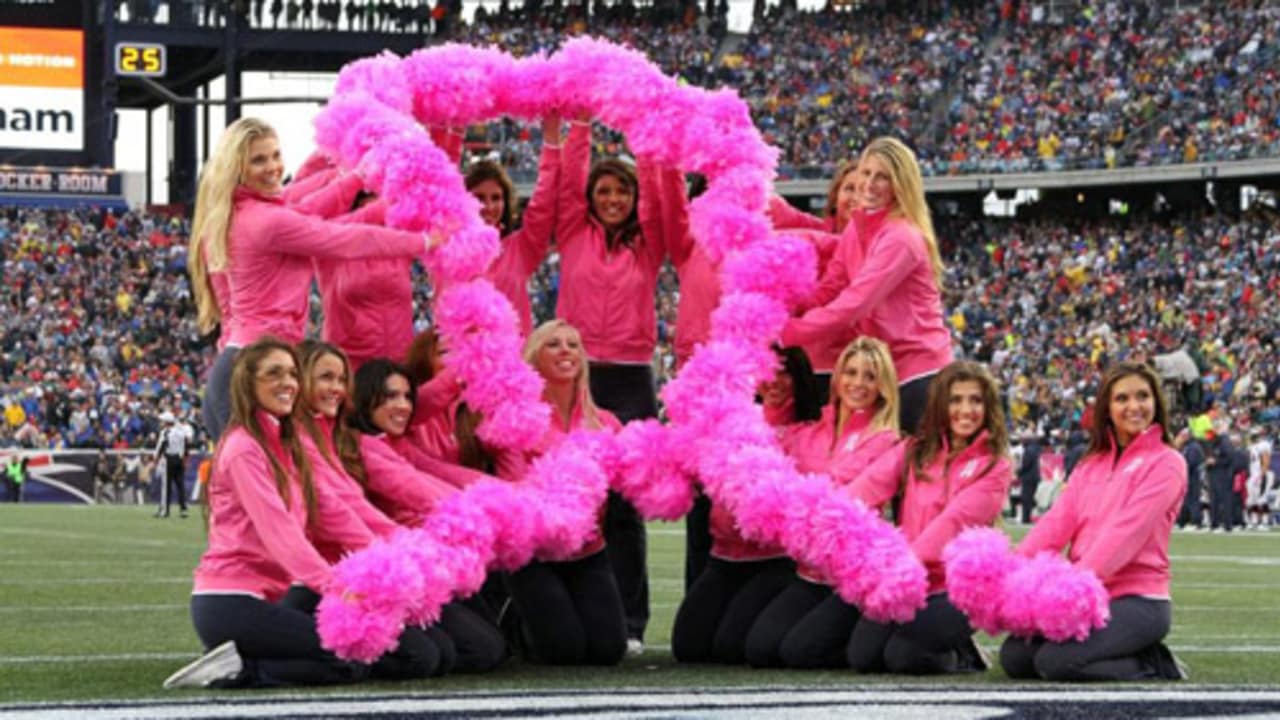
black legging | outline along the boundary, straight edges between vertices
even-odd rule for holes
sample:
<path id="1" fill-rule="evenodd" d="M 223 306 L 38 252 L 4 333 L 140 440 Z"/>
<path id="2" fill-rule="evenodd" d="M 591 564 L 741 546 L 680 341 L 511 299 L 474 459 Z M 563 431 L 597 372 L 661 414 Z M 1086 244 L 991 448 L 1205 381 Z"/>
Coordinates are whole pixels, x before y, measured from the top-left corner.
<path id="1" fill-rule="evenodd" d="M 626 631 L 621 600 L 606 552 L 602 550 L 583 559 L 559 563 L 535 561 L 508 576 L 508 584 L 513 604 L 520 616 L 529 661 L 555 665 L 613 665 L 620 662 L 626 650 Z"/>
<path id="2" fill-rule="evenodd" d="M 211 441 L 216 444 L 229 421 L 231 401 L 230 394 L 230 382 L 235 360 L 240 348 L 236 346 L 227 346 L 217 357 L 208 375 L 202 400 L 201 418 Z"/>
<path id="3" fill-rule="evenodd" d="M 234 687 L 271 687 L 293 685 L 315 685 L 355 682 L 371 676 L 388 679 L 424 678 L 437 673 L 441 663 L 440 649 L 421 629 L 407 628 L 402 632 L 397 649 L 370 665 L 341 660 L 321 646 L 314 617 L 304 610 L 281 603 L 276 604 L 245 595 L 221 594 L 198 594 L 191 597 L 191 614 L 197 634 L 207 651 L 231 639 L 244 663 L 244 668 Z"/>
<path id="4" fill-rule="evenodd" d="M 646 533 L 643 520 L 632 505 L 614 492 L 610 492 L 605 514 L 604 531 L 608 554 L 625 612 L 627 637 L 642 639 L 650 616 L 646 552 Z M 654 378 L 649 365 L 623 365 L 603 363 L 590 363 L 590 388 L 593 399 L 598 406 L 611 412 L 623 423 L 657 417 L 658 412 Z"/>
<path id="5" fill-rule="evenodd" d="M 1146 656 L 1168 633 L 1171 627 L 1171 606 L 1170 601 L 1131 595 L 1113 598 L 1110 603 L 1111 618 L 1107 626 L 1091 633 L 1084 641 L 1050 642 L 1043 638 L 1028 639 L 1008 637 L 1001 647 L 1000 662 L 1006 674 L 1013 679 L 1043 679 L 1055 681 L 1120 681 L 1150 679 L 1163 676 Z"/>
<path id="6" fill-rule="evenodd" d="M 794 562 L 787 558 L 735 562 L 711 557 L 707 565 L 682 602 L 676 616 L 672 638 L 672 652 L 675 659 L 682 662 L 715 662 L 737 664 L 744 662 L 747 635 L 764 609 L 787 585 L 794 576 Z"/>
<path id="7" fill-rule="evenodd" d="M 828 587 L 793 575 L 786 585 L 760 614 L 747 635 L 745 649 L 746 661 L 754 667 L 836 668 L 845 667 L 845 649 L 850 634 L 860 615 L 856 608 L 844 602 Z"/>
<path id="8" fill-rule="evenodd" d="M 686 594 L 702 574 L 708 563 L 712 541 L 710 533 L 710 517 L 711 503 L 709 497 L 699 493 L 695 498 L 692 508 L 686 516 L 684 587 Z"/>
<path id="9" fill-rule="evenodd" d="M 974 668 L 966 666 L 968 646 L 972 645 L 972 629 L 965 615 L 952 604 L 945 593 L 935 593 L 928 597 L 926 606 L 907 624 L 877 623 L 864 617 L 859 620 L 849 639 L 847 650 L 847 664 L 857 672 L 886 672 L 917 675 L 951 673 Z"/>

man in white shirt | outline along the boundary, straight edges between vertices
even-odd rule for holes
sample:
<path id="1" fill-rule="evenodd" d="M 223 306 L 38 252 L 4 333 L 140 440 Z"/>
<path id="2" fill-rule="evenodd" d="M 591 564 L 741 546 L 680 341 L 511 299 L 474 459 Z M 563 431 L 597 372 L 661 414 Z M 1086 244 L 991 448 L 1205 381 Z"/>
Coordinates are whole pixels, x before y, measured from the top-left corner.
<path id="1" fill-rule="evenodd" d="M 158 443 L 154 453 L 154 458 L 158 463 L 163 456 L 165 472 L 165 479 L 161 484 L 160 501 L 155 517 L 169 517 L 171 504 L 175 497 L 179 504 L 181 517 L 187 518 L 188 512 L 184 490 L 185 460 L 191 439 L 188 429 L 178 422 L 172 413 L 166 411 L 159 416 L 162 424 Z"/>

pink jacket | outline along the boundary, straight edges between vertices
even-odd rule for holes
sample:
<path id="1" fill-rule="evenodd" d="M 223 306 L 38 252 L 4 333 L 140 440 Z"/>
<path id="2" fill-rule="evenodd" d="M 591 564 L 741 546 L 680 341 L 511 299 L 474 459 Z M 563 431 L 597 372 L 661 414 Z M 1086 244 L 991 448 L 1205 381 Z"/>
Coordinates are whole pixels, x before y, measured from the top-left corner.
<path id="1" fill-rule="evenodd" d="M 271 602 L 280 598 L 296 579 L 317 592 L 323 592 L 331 580 L 331 568 L 308 539 L 308 512 L 292 463 L 279 449 L 279 425 L 277 420 L 265 414 L 258 415 L 273 451 L 291 479 L 287 507 L 277 488 L 266 452 L 243 427 L 234 427 L 222 438 L 208 488 L 210 512 L 207 548 L 194 572 L 194 593 L 249 593 Z M 323 529 L 328 518 L 322 517 L 316 524 Z"/>
<path id="2" fill-rule="evenodd" d="M 448 464 L 459 465 L 461 461 L 460 450 L 455 432 L 458 409 L 462 403 L 461 388 L 452 372 L 446 370 L 439 375 L 449 374 L 442 383 L 435 384 L 436 378 L 420 386 L 412 424 L 406 434 L 414 447 L 426 454 Z M 524 475 L 525 465 L 523 455 L 519 452 L 485 446 L 485 450 L 491 455 L 494 461 L 494 474 L 502 478 L 519 478 Z M 447 395 L 442 394 L 441 389 L 449 391 Z"/>
<path id="3" fill-rule="evenodd" d="M 340 461 L 332 441 L 333 421 L 318 415 L 314 420 L 322 434 L 327 456 L 316 447 L 308 433 L 302 432 L 299 437 L 311 463 L 316 486 L 330 493 L 373 537 L 387 537 L 399 527 L 396 523 L 369 502 L 360 484 L 346 472 Z M 344 547 L 334 543 L 317 542 L 316 547 L 327 560 L 335 563 L 347 551 L 359 549 L 359 547 Z"/>
<path id="4" fill-rule="evenodd" d="M 834 406 L 829 404 L 824 407 L 821 420 L 784 426 L 780 431 L 780 441 L 784 448 L 797 462 L 797 468 L 806 473 L 827 473 L 837 488 L 846 485 L 882 456 L 893 451 L 899 444 L 899 434 L 893 429 L 869 430 L 869 424 L 873 413 L 868 411 L 855 411 L 849 416 L 838 442 L 832 442 L 835 430 Z M 828 582 L 818 569 L 801 563 L 797 568 L 797 574 L 803 579 L 817 583 Z"/>
<path id="5" fill-rule="evenodd" d="M 634 249 L 607 250 L 604 230 L 591 215 L 585 193 L 590 163 L 590 127 L 574 122 L 565 145 L 557 197 L 556 239 L 561 258 L 561 278 L 556 315 L 579 329 L 589 359 L 617 363 L 650 364 L 656 344 L 656 316 L 654 304 L 657 276 L 670 244 L 684 221 L 675 208 L 683 207 L 685 192 L 683 179 L 677 171 L 662 171 L 641 160 L 637 167 L 639 190 L 638 211 L 642 232 Z"/>
<path id="6" fill-rule="evenodd" d="M 1006 457 L 992 457 L 985 431 L 947 463 L 946 457 L 949 453 L 945 438 L 938 456 L 925 470 L 925 477 L 921 478 L 911 468 L 903 486 L 907 450 L 913 441 L 903 442 L 859 475 L 847 491 L 873 509 L 887 504 L 902 488 L 903 492 L 899 526 L 916 556 L 925 566 L 928 573 L 930 594 L 943 591 L 945 587 L 945 574 L 941 560 L 943 548 L 965 528 L 993 525 L 1006 502 L 1013 477 L 1012 462 Z"/>
<path id="7" fill-rule="evenodd" d="M 418 527 L 443 499 L 457 491 L 457 487 L 431 474 L 419 469 L 396 450 L 386 435 L 360 435 L 360 447 L 367 478 L 366 493 L 373 504 L 401 526 Z"/>
<path id="8" fill-rule="evenodd" d="M 217 271 L 209 270 L 207 274 L 211 291 L 219 312 L 221 328 L 216 346 L 217 351 L 221 353 L 226 347 L 230 338 L 235 331 L 235 323 L 230 304 L 231 293 L 228 275 L 225 269 Z M 203 245 L 202 248 L 206 267 L 208 267 L 208 256 Z"/>
<path id="9" fill-rule="evenodd" d="M 1171 530 L 1187 490 L 1185 461 L 1178 451 L 1162 443 L 1160 426 L 1154 424 L 1130 443 L 1114 461 L 1114 440 L 1107 452 L 1085 456 L 1071 473 L 1065 489 L 1047 514 L 1040 518 L 1016 550 L 1027 557 L 1044 550 L 1058 551 L 1069 545 L 1068 557 L 1072 562 L 1095 572 L 1113 598 L 1128 595 L 1168 598 L 1170 577 L 1168 552 Z"/>
<path id="10" fill-rule="evenodd" d="M 291 343 L 299 342 L 304 336 L 308 317 L 308 295 L 313 272 L 312 258 L 414 257 L 425 252 L 424 237 L 415 233 L 329 222 L 288 209 L 279 196 L 263 196 L 242 187 L 236 190 L 229 237 L 230 308 L 237 323 L 228 344 L 244 346 L 267 334 L 274 334 Z"/>
<path id="11" fill-rule="evenodd" d="M 544 145 L 541 152 L 537 181 L 532 195 L 522 215 L 521 227 L 502 238 L 501 252 L 484 276 L 511 302 L 519 320 L 521 335 L 526 338 L 532 330 L 532 313 L 528 287 L 529 278 L 540 266 L 546 254 L 551 237 L 556 227 L 556 196 L 560 172 L 561 150 L 560 146 Z"/>
<path id="12" fill-rule="evenodd" d="M 942 305 L 923 237 L 912 225 L 883 211 L 857 211 L 851 218 L 833 258 L 826 269 L 814 298 L 816 307 L 789 321 L 782 334 L 783 345 L 808 345 L 822 341 L 826 348 L 811 359 L 816 369 L 832 368 L 841 348 L 860 334 L 868 334 L 885 342 L 890 349 L 901 384 L 938 371 L 952 360 L 950 333 L 945 326 Z"/>

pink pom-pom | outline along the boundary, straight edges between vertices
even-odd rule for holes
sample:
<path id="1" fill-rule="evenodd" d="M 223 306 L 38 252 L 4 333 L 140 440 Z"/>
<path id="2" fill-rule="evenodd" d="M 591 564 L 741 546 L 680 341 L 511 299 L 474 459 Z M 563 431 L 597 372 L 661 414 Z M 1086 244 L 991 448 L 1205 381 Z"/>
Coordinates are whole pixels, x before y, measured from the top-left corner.
<path id="1" fill-rule="evenodd" d="M 617 437 L 617 443 L 621 450 L 620 467 L 615 479 L 615 488 L 647 519 L 675 520 L 685 515 L 693 505 L 693 481 L 682 469 L 681 461 L 689 454 L 673 446 L 682 438 L 655 420 L 629 423 Z"/>
<path id="2" fill-rule="evenodd" d="M 360 92 L 366 93 L 381 103 L 400 113 L 409 113 L 412 107 L 412 89 L 405 80 L 401 67 L 402 59 L 387 50 L 377 55 L 359 59 L 346 64 L 339 72 L 333 94 L 339 96 Z"/>
<path id="3" fill-rule="evenodd" d="M 317 629 L 322 645 L 340 658 L 371 664 L 385 653 L 395 649 L 404 626 L 402 618 L 391 614 L 374 612 L 361 603 L 347 601 L 338 596 L 328 595 L 321 599 L 316 612 Z"/>
<path id="4" fill-rule="evenodd" d="M 1082 641 L 1095 629 L 1104 627 L 1109 619 L 1109 598 L 1104 586 L 1091 571 L 1073 566 L 1064 558 L 1054 553 L 1042 552 L 1026 562 L 1007 577 L 1004 586 L 1003 614 L 1006 628 L 1013 634 L 1024 637 L 1039 635 L 1055 642 Z"/>
<path id="5" fill-rule="evenodd" d="M 714 262 L 719 262 L 731 253 L 742 250 L 769 237 L 770 231 L 768 222 L 761 213 L 753 213 L 735 206 L 708 202 L 707 194 L 693 200 L 689 207 L 690 228 L 709 258 Z"/>
<path id="6" fill-rule="evenodd" d="M 510 483 L 486 479 L 471 485 L 464 493 L 470 503 L 483 510 L 495 532 L 492 541 L 492 569 L 507 571 L 517 570 L 529 562 L 533 555 L 537 521 L 534 513 L 528 505 L 528 493 L 518 486 Z"/>
<path id="7" fill-rule="evenodd" d="M 1003 532 L 990 528 L 972 528 L 962 532 L 945 547 L 943 555 L 948 596 L 953 604 L 967 616 L 972 626 L 991 635 L 996 635 L 1003 631 L 1000 620 L 1005 578 L 1017 567 L 1017 558 L 1010 551 L 1008 538 Z"/>
<path id="8" fill-rule="evenodd" d="M 789 316 L 786 308 L 782 303 L 767 295 L 755 292 L 736 292 L 723 295 L 719 306 L 713 313 L 711 319 L 713 336 L 720 340 L 735 341 L 747 345 L 778 337 Z"/>

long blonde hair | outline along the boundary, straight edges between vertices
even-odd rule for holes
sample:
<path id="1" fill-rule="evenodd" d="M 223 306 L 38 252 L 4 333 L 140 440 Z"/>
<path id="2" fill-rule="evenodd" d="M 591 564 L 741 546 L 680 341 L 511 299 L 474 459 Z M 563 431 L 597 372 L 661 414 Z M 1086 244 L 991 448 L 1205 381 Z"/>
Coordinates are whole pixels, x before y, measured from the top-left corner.
<path id="1" fill-rule="evenodd" d="M 227 237 L 233 206 L 233 193 L 240 182 L 251 143 L 263 137 L 276 137 L 276 131 L 267 123 L 257 118 L 247 117 L 235 121 L 224 130 L 214 153 L 201 171 L 188 249 L 188 262 L 197 309 L 198 330 L 204 334 L 210 333 L 222 318 L 210 283 L 210 273 L 224 270 L 228 259 Z"/>
<path id="2" fill-rule="evenodd" d="M 555 331 L 562 328 L 567 329 L 578 343 L 580 356 L 580 368 L 578 376 L 575 380 L 574 395 L 577 402 L 581 404 L 583 417 L 589 429 L 599 429 L 601 425 L 599 412 L 591 396 L 589 378 L 589 364 L 579 331 L 563 319 L 553 319 L 541 324 L 531 332 L 525 343 L 522 354 L 524 361 L 532 367 L 537 368 L 537 354 Z"/>
<path id="3" fill-rule="evenodd" d="M 856 356 L 861 356 L 869 362 L 876 373 L 878 397 L 876 401 L 876 410 L 868 426 L 869 431 L 874 432 L 886 429 L 899 430 L 899 392 L 896 371 L 889 348 L 882 340 L 866 336 L 859 336 L 846 346 L 840 356 L 831 377 L 830 402 L 834 410 L 834 418 L 838 427 L 841 421 L 840 414 L 842 403 L 837 388 L 845 366 Z"/>
<path id="4" fill-rule="evenodd" d="M 893 211 L 915 226 L 924 237 L 937 288 L 941 292 L 943 288 L 944 269 L 929 208 L 925 199 L 923 179 L 916 156 L 903 142 L 895 138 L 884 136 L 871 141 L 861 154 L 860 161 L 874 156 L 883 162 L 889 172 L 894 194 L 896 207 Z"/>

